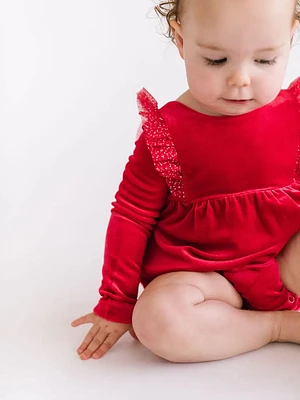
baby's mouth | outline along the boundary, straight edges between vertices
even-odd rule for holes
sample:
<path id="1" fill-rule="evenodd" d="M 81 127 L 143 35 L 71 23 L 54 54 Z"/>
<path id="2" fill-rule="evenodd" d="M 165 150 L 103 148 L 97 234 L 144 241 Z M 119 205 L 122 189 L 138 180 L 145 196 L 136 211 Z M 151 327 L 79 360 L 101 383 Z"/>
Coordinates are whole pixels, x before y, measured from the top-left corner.
<path id="1" fill-rule="evenodd" d="M 235 104 L 245 104 L 252 101 L 254 99 L 229 99 L 223 98 L 223 100 L 226 100 L 224 101 L 229 102 Z"/>

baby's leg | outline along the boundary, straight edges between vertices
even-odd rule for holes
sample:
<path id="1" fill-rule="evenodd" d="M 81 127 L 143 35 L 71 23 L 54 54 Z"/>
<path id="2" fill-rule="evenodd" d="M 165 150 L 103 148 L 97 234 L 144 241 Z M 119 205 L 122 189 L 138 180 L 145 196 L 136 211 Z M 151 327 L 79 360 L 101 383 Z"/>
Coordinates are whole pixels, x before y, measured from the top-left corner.
<path id="1" fill-rule="evenodd" d="M 135 332 L 142 344 L 154 353 L 161 357 L 174 362 L 199 362 L 223 359 L 257 349 L 273 341 L 285 341 L 300 342 L 300 314 L 293 312 L 262 312 L 241 310 L 242 299 L 230 283 L 223 277 L 216 273 L 175 272 L 158 277 L 147 286 L 138 301 L 133 314 L 133 327 Z"/>

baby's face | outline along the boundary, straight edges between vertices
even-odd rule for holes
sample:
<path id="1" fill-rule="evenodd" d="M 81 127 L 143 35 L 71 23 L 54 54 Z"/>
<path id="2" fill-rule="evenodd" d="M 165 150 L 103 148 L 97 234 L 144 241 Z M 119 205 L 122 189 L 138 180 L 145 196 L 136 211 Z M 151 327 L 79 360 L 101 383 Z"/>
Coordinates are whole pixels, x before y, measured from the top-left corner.
<path id="1" fill-rule="evenodd" d="M 271 102 L 278 94 L 282 86 L 290 51 L 290 41 L 296 27 L 293 16 L 295 9 L 295 0 L 183 0 L 183 7 L 184 11 L 181 20 L 181 26 L 174 22 L 175 36 L 180 53 L 185 62 L 188 82 L 192 99 L 197 103 L 196 108 L 205 113 L 213 115 L 238 115 L 246 113 Z"/>

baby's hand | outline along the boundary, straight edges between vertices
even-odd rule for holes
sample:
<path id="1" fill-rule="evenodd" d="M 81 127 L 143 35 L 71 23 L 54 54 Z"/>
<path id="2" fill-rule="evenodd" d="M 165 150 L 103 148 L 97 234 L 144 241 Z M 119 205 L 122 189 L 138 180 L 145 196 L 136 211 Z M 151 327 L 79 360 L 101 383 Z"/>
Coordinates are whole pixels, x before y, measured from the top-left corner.
<path id="1" fill-rule="evenodd" d="M 77 351 L 80 356 L 81 360 L 86 360 L 92 357 L 92 358 L 97 359 L 102 357 L 106 352 L 110 350 L 115 343 L 131 328 L 131 325 L 119 323 L 111 322 L 99 317 L 95 313 L 90 313 L 73 321 L 72 324 L 73 327 L 92 322 L 93 326 L 85 338 L 80 346 Z"/>

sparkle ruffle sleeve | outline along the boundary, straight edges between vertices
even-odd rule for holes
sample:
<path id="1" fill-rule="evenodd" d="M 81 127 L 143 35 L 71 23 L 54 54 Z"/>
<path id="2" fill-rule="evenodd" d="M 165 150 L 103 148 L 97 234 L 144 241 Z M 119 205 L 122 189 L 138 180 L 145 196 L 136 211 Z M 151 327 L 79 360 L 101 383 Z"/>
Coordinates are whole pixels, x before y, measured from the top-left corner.
<path id="1" fill-rule="evenodd" d="M 147 145 L 152 157 L 154 165 L 159 174 L 166 179 L 167 184 L 171 194 L 178 199 L 185 199 L 185 192 L 181 167 L 173 140 L 169 130 L 159 112 L 157 102 L 146 89 L 142 89 L 138 95 L 138 103 L 142 120 L 142 128 L 145 133 L 145 137 Z"/>
<path id="2" fill-rule="evenodd" d="M 148 239 L 165 202 L 168 189 L 165 179 L 155 169 L 152 158 L 146 143 L 145 132 L 142 132 L 136 143 L 134 152 L 126 166 L 121 184 L 117 193 L 107 231 L 104 255 L 104 263 L 102 273 L 103 277 L 101 286 L 99 290 L 101 297 L 98 305 L 94 308 L 94 312 L 101 317 L 111 321 L 123 323 L 131 323 L 133 310 L 136 303 L 142 262 Z"/>

